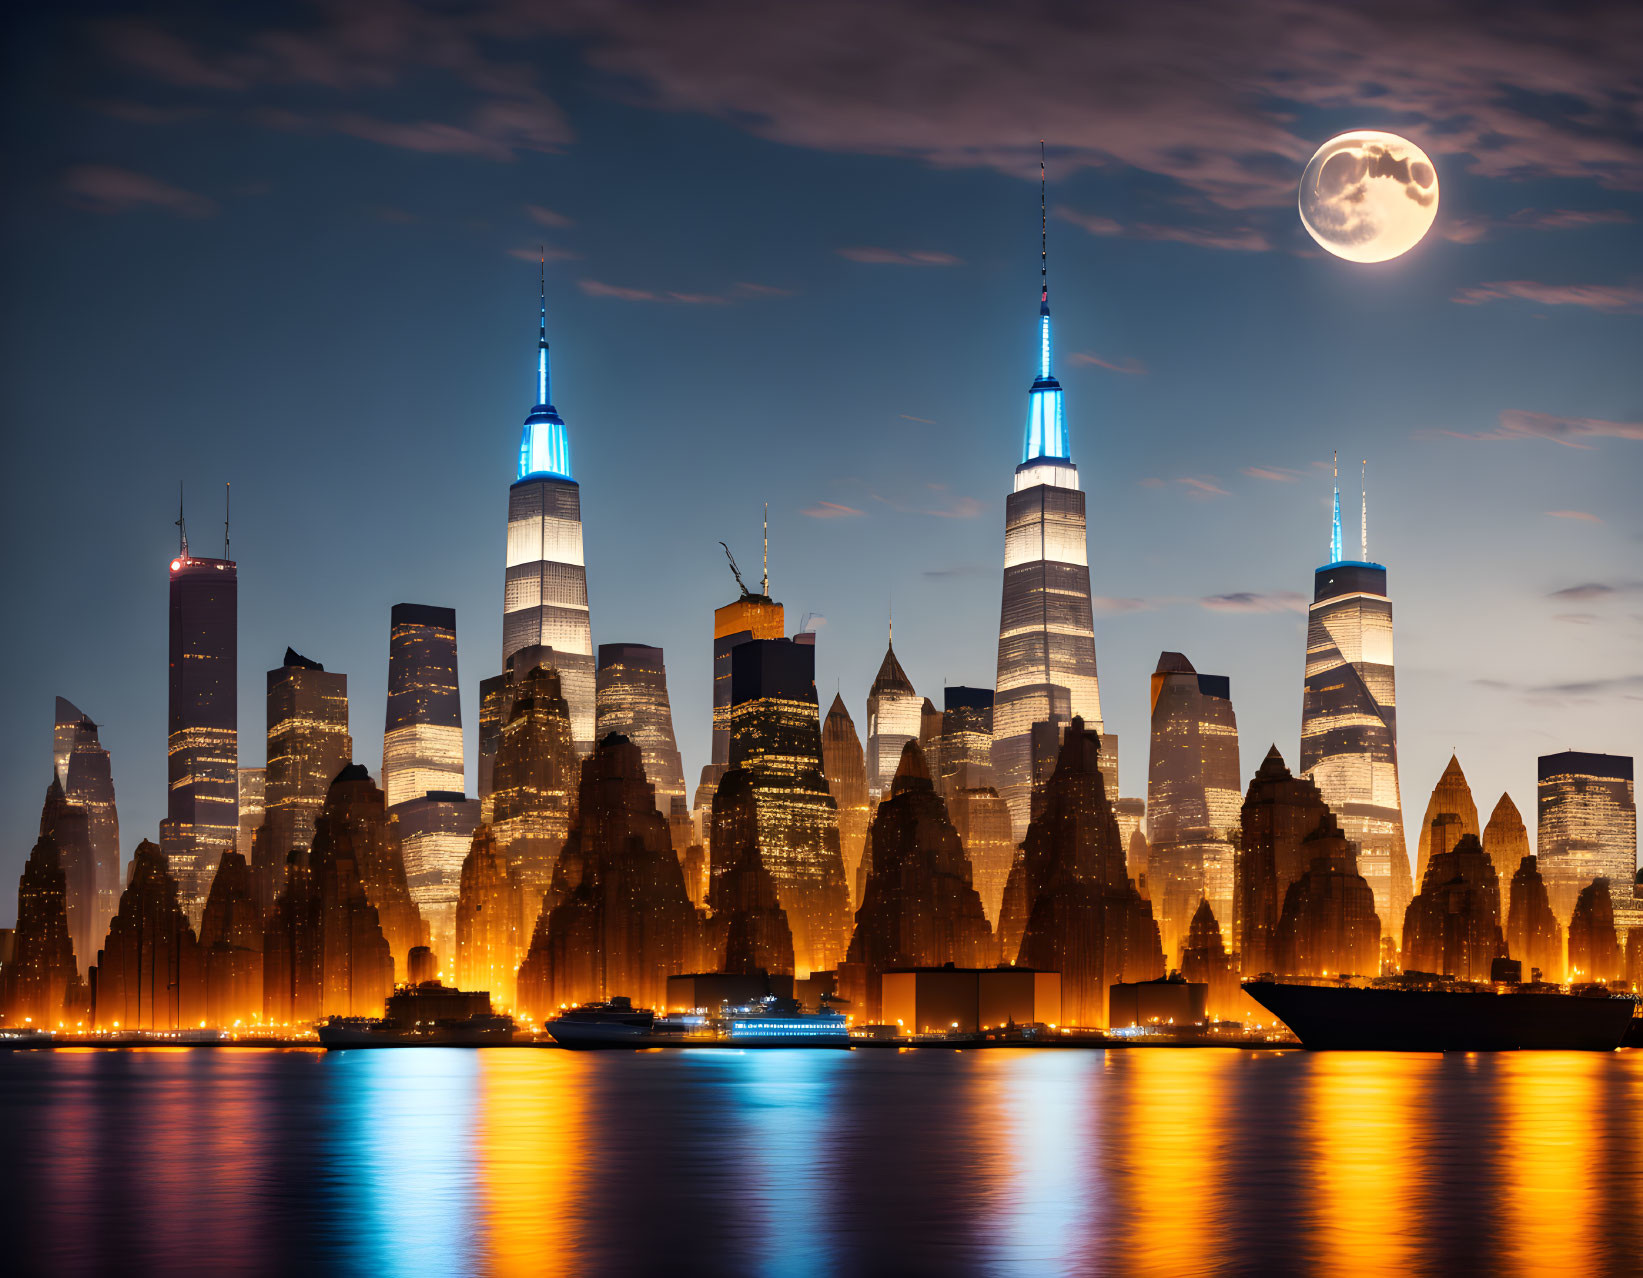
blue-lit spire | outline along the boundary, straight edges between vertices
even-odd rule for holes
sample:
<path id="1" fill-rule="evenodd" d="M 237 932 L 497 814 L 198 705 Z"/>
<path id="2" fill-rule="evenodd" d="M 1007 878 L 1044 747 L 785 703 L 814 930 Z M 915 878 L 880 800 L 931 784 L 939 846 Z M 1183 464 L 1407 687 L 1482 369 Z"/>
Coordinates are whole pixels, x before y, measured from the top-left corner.
<path id="1" fill-rule="evenodd" d="M 1338 452 L 1332 456 L 1332 470 L 1334 474 L 1333 516 L 1331 534 L 1330 563 L 1340 563 L 1343 559 L 1342 533 L 1338 479 Z"/>
<path id="2" fill-rule="evenodd" d="M 540 310 L 536 403 L 523 426 L 519 455 L 518 480 L 539 474 L 571 478 L 567 433 L 564 422 L 551 403 L 548 341 L 546 329 L 545 276 L 545 251 L 539 263 Z"/>
<path id="3" fill-rule="evenodd" d="M 1051 372 L 1051 327 L 1047 282 L 1047 221 L 1045 165 L 1043 143 L 1041 139 L 1041 293 L 1038 373 L 1029 393 L 1029 412 L 1026 426 L 1023 464 L 1040 459 L 1069 460 L 1070 453 L 1065 418 L 1062 388 Z"/>

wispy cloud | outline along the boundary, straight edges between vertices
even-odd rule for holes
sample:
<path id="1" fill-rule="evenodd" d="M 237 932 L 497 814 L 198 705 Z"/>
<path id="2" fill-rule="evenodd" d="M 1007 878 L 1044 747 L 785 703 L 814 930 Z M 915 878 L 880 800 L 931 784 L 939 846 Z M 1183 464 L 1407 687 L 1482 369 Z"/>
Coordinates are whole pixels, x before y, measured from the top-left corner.
<path id="1" fill-rule="evenodd" d="M 801 511 L 803 515 L 816 519 L 831 519 L 864 516 L 864 511 L 845 505 L 828 501 L 821 501 Z"/>
<path id="2" fill-rule="evenodd" d="M 978 564 L 970 563 L 947 568 L 923 570 L 922 576 L 931 579 L 978 578 L 992 575 L 997 569 Z"/>
<path id="3" fill-rule="evenodd" d="M 1506 219 L 1509 225 L 1544 230 L 1579 229 L 1597 225 L 1631 223 L 1634 219 L 1631 214 L 1619 209 L 1594 210 L 1573 210 L 1565 209 L 1545 210 L 1523 209 Z"/>
<path id="4" fill-rule="evenodd" d="M 770 286 L 742 283 L 735 284 L 727 293 L 696 292 L 647 289 L 617 285 L 584 277 L 577 282 L 582 292 L 588 296 L 636 302 L 650 302 L 685 305 L 725 306 L 733 304 L 739 298 L 769 298 L 791 296 L 793 291 Z"/>
<path id="5" fill-rule="evenodd" d="M 1304 595 L 1293 592 L 1234 592 L 1204 597 L 1198 602 L 1206 609 L 1219 612 L 1263 613 L 1306 612 L 1307 601 Z"/>
<path id="6" fill-rule="evenodd" d="M 1574 602 L 1588 602 L 1643 593 L 1643 581 L 1627 580 L 1612 583 L 1596 582 L 1585 582 L 1549 592 L 1547 598 Z"/>
<path id="7" fill-rule="evenodd" d="M 1630 312 L 1643 308 L 1643 286 L 1592 284 L 1551 284 L 1532 281 L 1515 280 L 1491 282 L 1461 288 L 1450 300 L 1465 305 L 1479 305 L 1494 301 L 1521 300 L 1549 306 L 1571 306 L 1611 313 Z"/>
<path id="8" fill-rule="evenodd" d="M 836 250 L 838 255 L 854 262 L 872 264 L 933 266 L 951 266 L 961 264 L 960 259 L 953 255 L 944 252 L 923 250 L 901 251 L 881 247 L 865 246 L 843 247 Z"/>
<path id="9" fill-rule="evenodd" d="M 1115 236 L 1143 240 L 1181 243 L 1192 246 L 1222 250 L 1257 252 L 1270 250 L 1272 245 L 1266 234 L 1254 227 L 1242 226 L 1224 228 L 1146 223 L 1123 224 L 1105 216 L 1089 214 L 1063 206 L 1056 206 L 1054 215 L 1098 236 Z"/>
<path id="10" fill-rule="evenodd" d="M 939 424 L 935 420 L 904 413 L 898 415 L 901 419 L 921 424 L 925 424 L 934 426 Z"/>
<path id="11" fill-rule="evenodd" d="M 1083 365 L 1094 366 L 1129 375 L 1146 375 L 1149 371 L 1143 362 L 1134 357 L 1125 357 L 1120 361 L 1116 362 L 1109 360 L 1090 352 L 1075 352 L 1070 357 L 1072 363 Z"/>
<path id="12" fill-rule="evenodd" d="M 936 496 L 933 505 L 917 505 L 904 499 L 887 497 L 877 492 L 868 494 L 873 500 L 904 514 L 913 514 L 948 519 L 968 519 L 977 517 L 988 509 L 988 505 L 975 497 L 953 494 L 945 484 L 932 482 L 925 485 L 926 489 Z"/>
<path id="13" fill-rule="evenodd" d="M 1600 618 L 1594 613 L 1564 613 L 1554 615 L 1554 620 L 1571 624 L 1588 625 L 1596 623 Z"/>
<path id="14" fill-rule="evenodd" d="M 1095 612 L 1102 615 L 1118 615 L 1155 610 L 1161 601 L 1146 598 L 1132 597 L 1092 596 L 1092 606 Z"/>
<path id="15" fill-rule="evenodd" d="M 1184 476 L 1176 478 L 1175 482 L 1188 488 L 1191 495 L 1198 497 L 1225 496 L 1230 495 L 1215 476 Z"/>
<path id="16" fill-rule="evenodd" d="M 575 225 L 574 221 L 568 216 L 538 204 L 530 204 L 525 207 L 531 219 L 540 225 L 556 229 L 564 229 Z"/>
<path id="17" fill-rule="evenodd" d="M 1445 438 L 1468 441 L 1543 440 L 1581 449 L 1593 447 L 1584 439 L 1607 438 L 1643 440 L 1643 422 L 1618 422 L 1601 419 L 1578 418 L 1518 410 L 1505 410 L 1500 415 L 1498 428 L 1492 431 L 1464 432 L 1445 430 L 1416 432 L 1416 438 Z"/>
<path id="18" fill-rule="evenodd" d="M 1600 517 L 1590 512 L 1574 510 L 1557 510 L 1542 512 L 1547 516 L 1556 518 L 1594 523 L 1602 523 L 1603 521 Z"/>
<path id="19" fill-rule="evenodd" d="M 1301 477 L 1301 473 L 1292 469 L 1280 467 L 1252 466 L 1242 468 L 1241 473 L 1252 478 L 1276 482 L 1290 483 L 1298 481 Z"/>
<path id="20" fill-rule="evenodd" d="M 69 200 L 77 206 L 101 213 L 116 213 L 144 209 L 157 209 L 190 218 L 209 217 L 217 211 L 217 204 L 210 198 L 178 187 L 150 175 L 119 167 L 106 165 L 79 165 L 69 169 L 62 175 L 62 188 Z"/>
<path id="21" fill-rule="evenodd" d="M 507 250 L 509 256 L 528 262 L 535 262 L 542 258 L 548 261 L 569 261 L 581 259 L 581 254 L 565 248 L 553 246 L 522 246 Z"/>

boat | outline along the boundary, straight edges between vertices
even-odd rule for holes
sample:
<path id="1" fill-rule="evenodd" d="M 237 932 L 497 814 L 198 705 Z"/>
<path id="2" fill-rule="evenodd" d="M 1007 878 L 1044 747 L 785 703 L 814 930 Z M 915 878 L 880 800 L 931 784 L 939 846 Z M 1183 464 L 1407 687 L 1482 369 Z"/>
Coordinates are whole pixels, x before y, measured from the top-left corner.
<path id="1" fill-rule="evenodd" d="M 388 998 L 384 1018 L 332 1016 L 316 1027 L 320 1043 L 327 1048 L 374 1048 L 420 1046 L 491 1046 L 512 1044 L 516 1027 L 511 1017 L 493 1012 L 487 991 L 462 991 L 434 981 L 399 988 Z"/>
<path id="2" fill-rule="evenodd" d="M 1636 1003 L 1629 997 L 1611 995 L 1600 987 L 1566 993 L 1557 986 L 1470 984 L 1421 973 L 1409 973 L 1401 978 L 1383 978 L 1362 986 L 1341 982 L 1279 981 L 1265 978 L 1242 983 L 1244 991 L 1288 1026 L 1306 1048 L 1314 1050 L 1469 1051 L 1532 1050 L 1614 1050 L 1631 1028 Z"/>
<path id="3" fill-rule="evenodd" d="M 565 1009 L 544 1027 L 561 1047 L 576 1049 L 649 1046 L 656 1018 L 655 1010 L 635 1008 L 627 996 L 614 996 L 607 1001 L 579 1005 Z"/>
<path id="4" fill-rule="evenodd" d="M 606 1002 L 569 1007 L 544 1027 L 560 1046 L 577 1050 L 712 1047 L 782 1048 L 801 1047 L 850 1047 L 851 1043 L 846 1016 L 824 1005 L 818 1013 L 806 1013 L 795 1000 L 767 995 L 746 1005 L 722 1006 L 714 1016 L 701 1011 L 659 1018 L 653 1010 L 634 1008 L 628 998 L 616 995 Z"/>

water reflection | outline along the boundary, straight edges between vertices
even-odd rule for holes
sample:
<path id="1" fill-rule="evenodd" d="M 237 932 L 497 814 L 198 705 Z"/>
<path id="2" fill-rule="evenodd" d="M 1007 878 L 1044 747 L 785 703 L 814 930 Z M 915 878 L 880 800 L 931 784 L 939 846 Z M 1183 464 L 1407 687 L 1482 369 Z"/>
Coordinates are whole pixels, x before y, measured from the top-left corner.
<path id="1" fill-rule="evenodd" d="M 1410 1187 L 1428 1182 L 1422 1167 L 1423 1143 L 1410 1137 L 1417 1124 L 1416 1099 L 1440 1058 L 1367 1053 L 1322 1054 L 1310 1059 L 1306 1139 L 1310 1147 L 1304 1164 L 1311 1172 L 1313 1257 L 1317 1272 L 1332 1275 L 1410 1272 L 1421 1259 L 1414 1234 L 1416 1205 Z"/>
<path id="2" fill-rule="evenodd" d="M 0 1206 L 8 1272 L 495 1274 L 596 1272 L 813 1273 L 1384 1273 L 1475 1268 L 1511 1274 L 1633 1273 L 1643 1240 L 1643 1053 L 1457 1057 L 1135 1049 L 1124 1051 L 566 1053 L 548 1050 L 363 1052 L 187 1051 L 0 1054 Z"/>

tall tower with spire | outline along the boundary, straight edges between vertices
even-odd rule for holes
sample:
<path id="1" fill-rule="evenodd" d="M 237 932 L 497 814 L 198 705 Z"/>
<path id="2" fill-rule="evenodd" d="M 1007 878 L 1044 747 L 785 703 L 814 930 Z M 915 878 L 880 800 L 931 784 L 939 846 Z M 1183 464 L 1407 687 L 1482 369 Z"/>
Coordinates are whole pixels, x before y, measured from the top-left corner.
<path id="1" fill-rule="evenodd" d="M 1023 837 L 1029 820 L 1033 771 L 1032 732 L 1034 723 L 1082 718 L 1088 731 L 1102 732 L 1087 552 L 1085 499 L 1070 452 L 1062 389 L 1052 372 L 1051 324 L 1047 282 L 1047 230 L 1044 163 L 1041 143 L 1041 272 L 1037 372 L 1030 389 L 1023 455 L 1006 503 L 1005 550 L 994 719 L 993 761 L 1000 793 L 1009 807 L 1016 837 Z"/>
<path id="2" fill-rule="evenodd" d="M 1392 606 L 1387 594 L 1386 567 L 1367 559 L 1367 494 L 1362 502 L 1360 559 L 1344 558 L 1337 472 L 1334 488 L 1329 562 L 1315 570 L 1314 598 L 1309 613 L 1300 755 L 1301 772 L 1316 785 L 1349 840 L 1359 845 L 1358 870 L 1371 886 L 1384 934 L 1397 940 L 1413 887 L 1403 828 L 1397 762 Z"/>
<path id="3" fill-rule="evenodd" d="M 541 268 L 536 400 L 522 428 L 516 478 L 510 489 L 506 556 L 502 664 L 507 671 L 511 657 L 527 648 L 551 648 L 551 664 L 558 669 L 569 710 L 574 744 L 582 755 L 592 751 L 595 723 L 595 670 L 584 561 L 579 486 L 572 476 L 566 425 L 552 402 L 546 317 L 545 261 Z"/>

